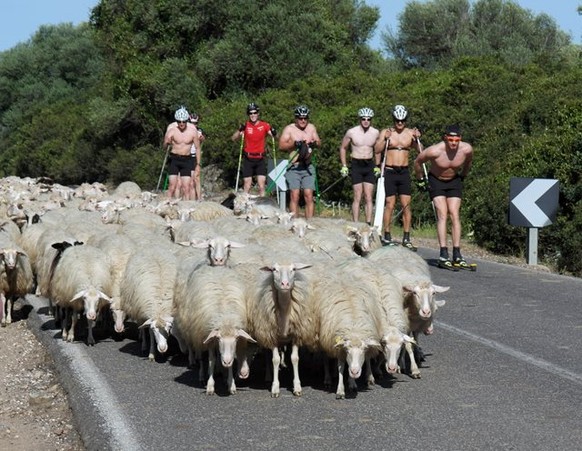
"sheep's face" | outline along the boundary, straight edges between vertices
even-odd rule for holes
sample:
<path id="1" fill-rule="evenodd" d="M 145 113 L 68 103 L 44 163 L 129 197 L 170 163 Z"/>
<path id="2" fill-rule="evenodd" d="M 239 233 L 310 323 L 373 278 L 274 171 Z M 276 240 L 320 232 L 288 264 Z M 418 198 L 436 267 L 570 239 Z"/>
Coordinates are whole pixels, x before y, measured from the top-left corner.
<path id="1" fill-rule="evenodd" d="M 225 266 L 228 260 L 230 253 L 231 248 L 237 248 L 244 247 L 244 244 L 233 242 L 223 237 L 215 237 L 205 242 L 205 244 L 208 248 L 208 256 L 211 266 Z"/>
<path id="2" fill-rule="evenodd" d="M 0 252 L 1 259 L 2 258 L 3 259 L 6 270 L 14 270 L 17 264 L 18 254 L 19 254 L 17 250 L 13 249 L 5 249 Z"/>
<path id="3" fill-rule="evenodd" d="M 167 318 L 165 319 L 158 320 L 150 322 L 149 326 L 153 332 L 157 347 L 158 353 L 164 354 L 168 349 L 168 340 L 171 330 L 173 322 L 173 318 Z"/>
<path id="4" fill-rule="evenodd" d="M 124 322 L 126 318 L 126 312 L 120 309 L 113 309 L 112 307 L 111 311 L 114 322 L 114 329 L 116 333 L 123 333 L 124 331 Z"/>
<path id="5" fill-rule="evenodd" d="M 444 305 L 444 301 L 436 302 L 435 297 L 436 293 L 441 293 L 447 291 L 450 287 L 443 287 L 432 284 L 428 285 L 423 284 L 412 287 L 408 286 L 404 287 L 404 290 L 412 294 L 415 306 L 418 311 L 419 316 L 423 319 L 430 319 L 440 305 Z"/>
<path id="6" fill-rule="evenodd" d="M 381 344 L 383 349 L 383 353 L 386 361 L 386 370 L 389 374 L 393 374 L 399 371 L 398 360 L 402 347 L 405 342 L 415 342 L 412 338 L 394 328 L 390 330 L 383 336 Z"/>

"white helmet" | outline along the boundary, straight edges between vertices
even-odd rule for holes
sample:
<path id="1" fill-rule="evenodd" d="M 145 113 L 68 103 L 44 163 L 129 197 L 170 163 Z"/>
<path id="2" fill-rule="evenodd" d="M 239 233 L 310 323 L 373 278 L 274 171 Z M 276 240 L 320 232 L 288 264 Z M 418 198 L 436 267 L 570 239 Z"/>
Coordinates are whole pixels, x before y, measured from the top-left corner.
<path id="1" fill-rule="evenodd" d="M 402 105 L 396 105 L 393 110 L 392 114 L 394 118 L 394 119 L 403 121 L 407 119 L 408 113 L 407 109 Z"/>
<path id="2" fill-rule="evenodd" d="M 358 117 L 363 118 L 361 117 L 373 118 L 374 116 L 374 112 L 371 108 L 365 107 L 358 110 Z"/>
<path id="3" fill-rule="evenodd" d="M 188 112 L 184 106 L 182 106 L 177 110 L 176 111 L 174 116 L 176 121 L 180 121 L 184 122 L 189 120 L 189 116 L 190 117 Z"/>

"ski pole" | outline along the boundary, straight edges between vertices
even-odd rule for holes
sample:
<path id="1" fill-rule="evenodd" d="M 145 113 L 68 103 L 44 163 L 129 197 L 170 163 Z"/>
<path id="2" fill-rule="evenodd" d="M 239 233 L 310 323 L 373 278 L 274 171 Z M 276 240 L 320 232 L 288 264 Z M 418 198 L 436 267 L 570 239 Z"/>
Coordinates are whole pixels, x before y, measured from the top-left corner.
<path id="1" fill-rule="evenodd" d="M 319 184 L 317 174 L 316 160 L 315 153 L 314 151 L 312 154 L 312 163 L 314 168 L 315 174 L 314 179 L 315 177 L 315 182 L 316 200 L 317 212 L 319 216 L 321 212 L 320 209 L 320 199 Z"/>
<path id="2" fill-rule="evenodd" d="M 240 147 L 238 163 L 237 173 L 235 189 L 235 192 L 238 192 L 239 179 L 242 160 L 243 149 L 244 143 L 244 133 L 245 132 L 241 133 L 240 143 Z"/>
<path id="3" fill-rule="evenodd" d="M 342 176 L 330 185 L 319 194 L 322 195 L 326 193 L 329 190 L 336 185 L 341 181 L 342 181 L 347 177 L 344 177 Z"/>
<path id="4" fill-rule="evenodd" d="M 160 186 L 163 173 L 164 170 L 166 165 L 169 154 L 170 147 L 168 147 L 166 151 L 159 177 L 156 189 L 157 192 L 159 192 L 159 188 Z"/>
<path id="5" fill-rule="evenodd" d="M 277 163 L 276 152 L 275 141 L 274 136 L 271 136 L 272 144 L 273 155 L 274 167 L 275 168 L 277 167 Z M 277 203 L 279 203 L 279 188 L 277 184 L 276 189 L 276 193 Z"/>

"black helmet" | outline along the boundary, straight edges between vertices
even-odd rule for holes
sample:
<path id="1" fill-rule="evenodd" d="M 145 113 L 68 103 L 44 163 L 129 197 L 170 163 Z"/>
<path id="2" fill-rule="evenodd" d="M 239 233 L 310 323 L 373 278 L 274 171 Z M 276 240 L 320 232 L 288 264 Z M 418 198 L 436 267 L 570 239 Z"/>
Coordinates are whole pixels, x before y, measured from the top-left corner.
<path id="1" fill-rule="evenodd" d="M 294 116 L 297 117 L 306 117 L 309 115 L 310 111 L 308 107 L 304 105 L 299 105 L 301 106 L 297 106 L 294 111 Z"/>
<path id="2" fill-rule="evenodd" d="M 253 102 L 249 104 L 248 104 L 246 109 L 247 115 L 252 112 L 259 112 L 260 110 L 257 104 Z"/>

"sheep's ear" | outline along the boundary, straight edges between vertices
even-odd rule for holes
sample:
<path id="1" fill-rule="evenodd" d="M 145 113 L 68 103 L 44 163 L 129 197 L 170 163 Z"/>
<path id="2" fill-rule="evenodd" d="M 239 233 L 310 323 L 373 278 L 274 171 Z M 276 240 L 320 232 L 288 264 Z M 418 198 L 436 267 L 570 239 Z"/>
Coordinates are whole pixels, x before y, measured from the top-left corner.
<path id="1" fill-rule="evenodd" d="M 271 272 L 273 271 L 273 267 L 271 266 L 264 266 L 260 268 L 259 269 L 263 271 L 267 271 Z"/>
<path id="2" fill-rule="evenodd" d="M 312 264 L 295 263 L 294 266 L 295 266 L 295 270 L 299 270 L 308 268 L 312 266 Z"/>
<path id="3" fill-rule="evenodd" d="M 221 338 L 220 337 L 220 333 L 217 329 L 213 329 L 207 337 L 203 342 L 203 344 L 206 344 L 211 340 L 216 338 L 217 339 Z"/>
<path id="4" fill-rule="evenodd" d="M 317 228 L 309 224 L 306 226 L 307 229 L 312 230 L 316 230 Z"/>
<path id="5" fill-rule="evenodd" d="M 189 247 L 191 243 L 190 241 L 182 241 L 180 242 L 176 242 L 176 244 L 187 247 Z"/>
<path id="6" fill-rule="evenodd" d="M 152 319 L 149 319 L 147 320 L 137 328 L 141 329 L 147 327 L 149 327 L 152 323 L 153 322 Z"/>
<path id="7" fill-rule="evenodd" d="M 84 289 L 75 294 L 71 300 L 68 302 L 72 303 L 77 301 L 78 300 L 83 298 L 87 294 L 88 290 L 86 289 Z"/>
<path id="8" fill-rule="evenodd" d="M 446 301 L 444 300 L 438 300 L 434 302 L 437 307 L 441 307 L 445 305 Z"/>
<path id="9" fill-rule="evenodd" d="M 363 342 L 369 347 L 373 347 L 377 348 L 381 347 L 380 343 L 375 339 L 367 339 Z"/>
<path id="10" fill-rule="evenodd" d="M 110 305 L 113 302 L 111 298 L 103 292 L 99 291 L 99 295 L 100 299 L 101 299 L 109 303 Z"/>
<path id="11" fill-rule="evenodd" d="M 208 248 L 210 242 L 209 240 L 199 241 L 192 240 L 190 243 L 190 246 L 201 249 L 204 248 Z"/>
<path id="12" fill-rule="evenodd" d="M 239 338 L 243 338 L 249 342 L 254 343 L 256 343 L 256 340 L 251 337 L 247 332 L 242 329 L 238 329 L 236 333 L 236 337 Z"/>
<path id="13" fill-rule="evenodd" d="M 403 288 L 404 291 L 410 293 L 414 293 L 415 289 L 413 286 L 408 285 L 404 285 Z"/>
<path id="14" fill-rule="evenodd" d="M 413 338 L 406 334 L 403 334 L 402 336 L 405 342 L 411 343 L 412 344 L 416 344 L 416 342 Z"/>
<path id="15" fill-rule="evenodd" d="M 345 343 L 345 341 L 342 337 L 338 336 L 336 336 L 335 339 L 335 343 L 334 347 L 337 348 L 343 347 Z"/>
<path id="16" fill-rule="evenodd" d="M 232 248 L 241 248 L 246 246 L 246 245 L 241 243 L 235 242 L 230 241 L 229 247 L 230 246 Z"/>
<path id="17" fill-rule="evenodd" d="M 442 293 L 447 291 L 451 288 L 447 286 L 447 287 L 437 285 L 433 285 L 433 290 L 434 288 L 435 292 Z"/>

